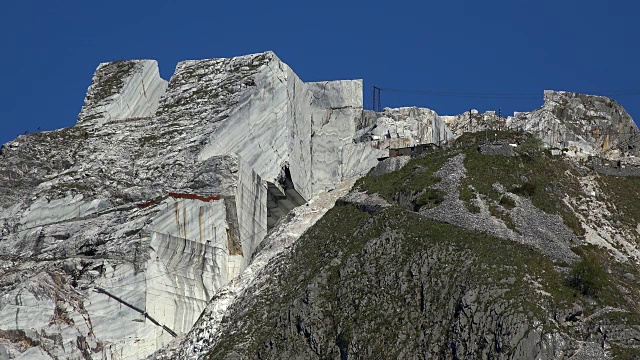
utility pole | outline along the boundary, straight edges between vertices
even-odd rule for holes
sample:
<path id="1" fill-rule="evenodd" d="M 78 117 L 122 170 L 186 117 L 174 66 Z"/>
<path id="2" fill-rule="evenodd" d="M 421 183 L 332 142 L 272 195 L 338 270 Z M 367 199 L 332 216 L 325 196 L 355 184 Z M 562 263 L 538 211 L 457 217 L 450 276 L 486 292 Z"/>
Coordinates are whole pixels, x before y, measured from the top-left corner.
<path id="1" fill-rule="evenodd" d="M 372 110 L 375 111 L 376 111 L 376 103 L 377 99 L 376 95 L 376 86 L 373 86 L 373 95 Z"/>
<path id="2" fill-rule="evenodd" d="M 381 88 L 377 87 L 378 86 L 373 86 L 373 110 L 377 112 L 381 112 L 382 111 L 381 98 Z"/>
<path id="3" fill-rule="evenodd" d="M 483 124 L 485 128 L 485 144 L 489 143 L 488 142 L 488 130 L 489 124 L 487 120 L 486 119 L 487 114 L 485 112 L 485 115 L 483 117 Z"/>

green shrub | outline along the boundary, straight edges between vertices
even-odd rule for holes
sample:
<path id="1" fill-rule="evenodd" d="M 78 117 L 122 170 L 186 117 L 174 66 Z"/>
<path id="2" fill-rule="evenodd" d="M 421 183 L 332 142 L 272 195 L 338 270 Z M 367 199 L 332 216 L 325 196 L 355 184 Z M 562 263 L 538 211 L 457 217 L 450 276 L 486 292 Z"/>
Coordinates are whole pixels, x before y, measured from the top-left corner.
<path id="1" fill-rule="evenodd" d="M 494 205 L 490 205 L 489 207 L 489 211 L 493 217 L 497 218 L 503 221 L 508 228 L 512 230 L 516 231 L 517 229 L 513 220 L 510 215 L 500 208 L 498 206 Z"/>
<path id="2" fill-rule="evenodd" d="M 528 160 L 533 160 L 543 152 L 545 147 L 544 143 L 538 138 L 533 137 L 523 142 L 516 148 L 516 152 L 524 158 Z"/>
<path id="3" fill-rule="evenodd" d="M 424 157 L 412 159 L 409 163 L 399 170 L 376 177 L 367 176 L 359 179 L 354 186 L 354 188 L 359 188 L 370 194 L 377 193 L 388 201 L 395 202 L 394 198 L 397 196 L 401 189 L 418 193 L 441 180 L 433 175 L 441 168 L 451 155 L 443 151 L 428 154 Z M 415 167 L 420 167 L 422 171 L 413 171 Z"/>
<path id="4" fill-rule="evenodd" d="M 427 189 L 416 201 L 416 205 L 420 207 L 427 205 L 430 207 L 436 206 L 444 201 L 444 194 L 442 191 L 431 189 Z"/>
<path id="5" fill-rule="evenodd" d="M 597 295 L 606 283 L 607 278 L 607 274 L 595 261 L 585 258 L 573 266 L 567 280 L 569 286 L 570 286 L 577 290 L 584 295 Z"/>
<path id="6" fill-rule="evenodd" d="M 474 203 L 468 202 L 466 203 L 465 203 L 467 208 L 469 212 L 478 214 L 481 213 L 481 208 L 477 205 Z"/>
<path id="7" fill-rule="evenodd" d="M 467 186 L 460 186 L 460 194 L 459 199 L 463 201 L 467 209 L 472 213 L 480 213 L 481 209 L 474 203 L 471 201 L 477 197 L 474 191 L 473 187 Z"/>
<path id="8" fill-rule="evenodd" d="M 580 237 L 585 235 L 585 231 L 580 221 L 572 211 L 568 210 L 562 210 L 560 215 L 562 216 L 564 224 L 573 231 L 575 235 Z"/>
<path id="9" fill-rule="evenodd" d="M 516 187 L 511 190 L 512 193 L 516 194 L 530 197 L 534 195 L 537 187 L 536 184 L 530 182 L 526 182 L 520 186 Z"/>
<path id="10" fill-rule="evenodd" d="M 500 205 L 507 209 L 511 209 L 517 206 L 514 200 L 510 197 L 506 196 L 502 196 L 499 202 Z"/>

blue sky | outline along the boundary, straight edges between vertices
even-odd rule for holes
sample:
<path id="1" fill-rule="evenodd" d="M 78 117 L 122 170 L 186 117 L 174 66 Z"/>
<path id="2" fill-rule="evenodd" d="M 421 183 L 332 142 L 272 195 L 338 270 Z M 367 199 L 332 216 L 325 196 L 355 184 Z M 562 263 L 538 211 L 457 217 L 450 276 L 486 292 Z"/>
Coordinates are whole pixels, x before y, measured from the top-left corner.
<path id="1" fill-rule="evenodd" d="M 636 1 L 549 0 L 529 1 L 333 1 L 118 1 L 31 1 L 3 2 L 0 18 L 2 85 L 0 89 L 0 143 L 4 143 L 25 132 L 65 127 L 74 125 L 93 72 L 100 62 L 122 59 L 149 58 L 158 60 L 162 77 L 169 79 L 179 60 L 223 57 L 272 50 L 306 81 L 361 78 L 365 81 L 365 107 L 371 107 L 371 86 L 467 93 L 539 93 L 539 98 L 515 99 L 496 99 L 432 96 L 383 92 L 383 106 L 420 106 L 432 108 L 442 114 L 455 114 L 474 108 L 484 111 L 500 108 L 506 113 L 532 110 L 542 104 L 542 90 L 549 89 L 594 93 L 625 90 L 636 94 L 614 96 L 635 119 L 640 119 L 640 73 L 637 69 L 640 57 L 637 22 L 640 6 Z"/>

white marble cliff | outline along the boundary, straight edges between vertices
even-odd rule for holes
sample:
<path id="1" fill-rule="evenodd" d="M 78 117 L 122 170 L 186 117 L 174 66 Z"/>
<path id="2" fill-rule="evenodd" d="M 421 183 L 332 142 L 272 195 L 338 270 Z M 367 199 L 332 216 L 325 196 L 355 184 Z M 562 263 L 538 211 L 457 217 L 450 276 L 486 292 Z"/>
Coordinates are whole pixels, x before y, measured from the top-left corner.
<path id="1" fill-rule="evenodd" d="M 92 80 L 92 84 L 88 90 L 84 105 L 78 119 L 79 124 L 91 122 L 99 124 L 110 121 L 153 116 L 158 107 L 160 98 L 164 95 L 167 88 L 167 82 L 160 78 L 157 62 L 153 60 L 133 60 L 99 64 Z"/>
<path id="2" fill-rule="evenodd" d="M 452 134 L 429 109 L 388 109 L 380 115 L 362 111 L 362 82 L 357 80 L 305 83 L 271 52 L 240 57 L 180 62 L 169 83 L 160 78 L 156 61 L 138 60 L 99 64 L 75 127 L 21 136 L 0 148 L 0 358 L 19 359 L 85 358 L 116 359 L 144 358 L 177 336 L 189 331 L 215 293 L 243 271 L 271 228 L 286 220 L 286 213 L 339 183 L 366 174 L 391 145 L 446 142 Z"/>
<path id="3" fill-rule="evenodd" d="M 424 108 L 410 107 L 396 108 L 398 109 L 386 108 L 380 114 L 372 111 L 365 111 L 364 116 L 369 126 L 358 131 L 358 141 L 371 142 L 373 146 L 381 149 L 410 147 L 422 144 L 435 144 L 439 146 L 445 145 L 448 142 L 456 138 L 444 121 L 442 117 L 432 110 Z"/>

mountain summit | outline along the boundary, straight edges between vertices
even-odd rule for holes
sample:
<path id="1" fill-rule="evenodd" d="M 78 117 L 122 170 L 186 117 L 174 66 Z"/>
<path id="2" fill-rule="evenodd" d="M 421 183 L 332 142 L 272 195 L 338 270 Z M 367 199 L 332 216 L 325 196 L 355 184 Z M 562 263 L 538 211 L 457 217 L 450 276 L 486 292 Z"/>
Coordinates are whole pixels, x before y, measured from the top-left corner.
<path id="1" fill-rule="evenodd" d="M 250 358 L 306 358 L 347 357 L 544 358 L 636 354 L 638 334 L 638 218 L 637 127 L 620 105 L 605 97 L 546 91 L 543 108 L 505 118 L 494 113 L 441 116 L 429 109 L 410 107 L 375 112 L 363 109 L 362 80 L 304 82 L 272 52 L 237 57 L 180 62 L 169 82 L 160 78 L 155 60 L 132 60 L 99 64 L 74 127 L 20 136 L 0 148 L 0 359 Z"/>

